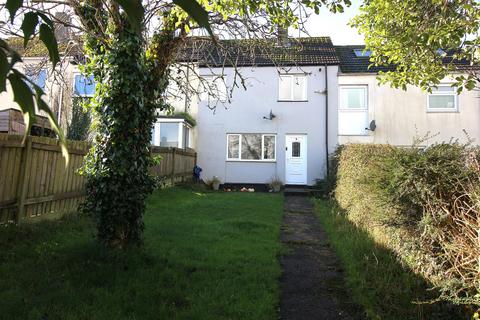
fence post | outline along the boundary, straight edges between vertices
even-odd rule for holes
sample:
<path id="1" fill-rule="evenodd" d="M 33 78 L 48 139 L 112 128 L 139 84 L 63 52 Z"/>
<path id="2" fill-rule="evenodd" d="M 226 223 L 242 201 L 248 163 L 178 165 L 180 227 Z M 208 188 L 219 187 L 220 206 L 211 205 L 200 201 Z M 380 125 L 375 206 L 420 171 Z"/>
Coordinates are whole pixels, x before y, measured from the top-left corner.
<path id="1" fill-rule="evenodd" d="M 172 148 L 172 167 L 171 176 L 172 186 L 175 185 L 175 161 L 176 156 L 175 158 L 176 152 L 176 148 Z"/>
<path id="2" fill-rule="evenodd" d="M 20 167 L 18 184 L 17 189 L 17 203 L 18 207 L 16 216 L 15 217 L 15 223 L 20 224 L 24 218 L 25 212 L 25 204 L 28 188 L 28 173 L 29 165 L 31 161 L 32 145 L 32 140 L 30 136 L 27 136 L 25 145 L 22 153 Z"/>

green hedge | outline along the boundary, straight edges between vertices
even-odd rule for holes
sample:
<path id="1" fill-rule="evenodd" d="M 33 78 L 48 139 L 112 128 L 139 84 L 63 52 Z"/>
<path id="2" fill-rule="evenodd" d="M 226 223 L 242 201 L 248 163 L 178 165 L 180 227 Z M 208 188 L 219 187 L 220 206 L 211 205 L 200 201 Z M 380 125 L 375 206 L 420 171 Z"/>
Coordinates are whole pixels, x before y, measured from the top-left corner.
<path id="1" fill-rule="evenodd" d="M 440 293 L 439 299 L 472 306 L 476 308 L 480 306 L 480 178 L 479 151 L 474 147 L 453 142 L 433 145 L 425 149 L 395 147 L 388 145 L 354 144 L 343 146 L 336 155 L 336 180 L 335 197 L 339 205 L 345 212 L 349 220 L 372 235 L 374 239 L 394 252 L 400 260 L 416 273 L 427 279 Z"/>

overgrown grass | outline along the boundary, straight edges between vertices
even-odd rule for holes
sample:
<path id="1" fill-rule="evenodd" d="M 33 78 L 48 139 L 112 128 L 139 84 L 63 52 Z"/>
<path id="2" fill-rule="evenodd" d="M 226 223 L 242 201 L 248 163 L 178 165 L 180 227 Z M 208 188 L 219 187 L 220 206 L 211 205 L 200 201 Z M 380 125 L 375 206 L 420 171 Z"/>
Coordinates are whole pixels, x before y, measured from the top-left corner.
<path id="1" fill-rule="evenodd" d="M 150 199 L 145 220 L 145 248 L 111 256 L 102 251 L 95 243 L 93 225 L 86 217 L 74 217 L 55 222 L 4 229 L 0 231 L 0 319 L 89 319 L 277 319 L 279 265 L 277 256 L 281 248 L 278 240 L 282 213 L 282 197 L 276 194 L 244 193 L 207 193 L 175 188 L 156 192 Z"/>
<path id="2" fill-rule="evenodd" d="M 422 279 L 400 264 L 392 252 L 375 242 L 369 234 L 358 228 L 347 219 L 345 215 L 339 213 L 339 209 L 331 202 L 324 200 L 316 200 L 316 212 L 328 235 L 330 241 L 341 261 L 345 271 L 347 285 L 355 302 L 364 307 L 368 319 L 404 320 L 415 319 L 468 319 L 460 314 L 458 308 L 445 303 L 427 304 L 417 304 L 416 302 L 426 301 L 439 295 L 427 290 L 430 286 Z"/>

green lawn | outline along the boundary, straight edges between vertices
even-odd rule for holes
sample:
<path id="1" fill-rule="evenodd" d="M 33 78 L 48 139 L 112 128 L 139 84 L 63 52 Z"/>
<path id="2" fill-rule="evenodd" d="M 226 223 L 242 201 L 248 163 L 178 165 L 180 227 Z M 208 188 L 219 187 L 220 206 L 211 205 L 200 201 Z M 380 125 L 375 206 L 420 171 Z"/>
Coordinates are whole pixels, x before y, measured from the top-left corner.
<path id="1" fill-rule="evenodd" d="M 113 256 L 105 254 L 95 243 L 93 226 L 86 217 L 73 217 L 57 222 L 49 222 L 19 227 L 4 227 L 0 232 L 0 319 L 57 319 L 61 320 L 78 319 L 276 319 L 279 295 L 278 280 L 281 271 L 277 257 L 281 249 L 279 238 L 283 199 L 281 195 L 260 193 L 207 193 L 178 188 L 156 191 L 149 200 L 145 223 L 145 245 L 143 249 Z"/>
<path id="2" fill-rule="evenodd" d="M 339 210 L 331 202 L 323 200 L 316 200 L 316 207 L 317 214 L 326 231 L 332 246 L 338 255 L 345 270 L 347 286 L 355 302 L 364 308 L 369 319 L 402 320 L 440 320 L 467 319 L 458 307 L 444 303 L 424 304 L 419 304 L 415 302 L 427 301 L 437 297 L 436 293 L 430 290 L 430 286 L 421 278 L 399 263 L 397 259 L 391 251 L 376 243 L 368 233 L 356 227 L 342 214 L 338 214 Z"/>

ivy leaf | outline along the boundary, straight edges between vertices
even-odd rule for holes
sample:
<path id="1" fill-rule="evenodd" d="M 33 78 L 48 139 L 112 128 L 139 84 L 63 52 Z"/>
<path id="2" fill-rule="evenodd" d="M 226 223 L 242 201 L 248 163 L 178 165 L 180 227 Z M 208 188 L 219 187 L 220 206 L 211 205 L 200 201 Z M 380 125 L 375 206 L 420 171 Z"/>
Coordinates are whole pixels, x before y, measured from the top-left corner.
<path id="1" fill-rule="evenodd" d="M 38 15 L 34 12 L 27 12 L 24 17 L 24 19 L 21 26 L 21 30 L 23 31 L 24 37 L 24 47 L 26 48 L 27 45 L 30 38 L 33 34 L 38 23 Z"/>
<path id="2" fill-rule="evenodd" d="M 43 91 L 39 86 L 34 84 L 36 103 L 39 110 L 45 112 L 53 129 L 57 135 L 60 141 L 60 145 L 63 157 L 64 157 L 66 162 L 66 167 L 69 161 L 69 157 L 66 140 L 62 130 L 59 125 L 53 113 L 46 102 L 42 99 Z"/>
<path id="3" fill-rule="evenodd" d="M 54 69 L 56 65 L 60 60 L 57 41 L 54 35 L 53 28 L 52 28 L 48 25 L 44 23 L 42 23 L 40 27 L 40 34 L 39 38 L 44 44 L 47 48 L 49 52 L 50 61 L 52 62 L 53 67 Z"/>
<path id="4" fill-rule="evenodd" d="M 24 121 L 26 125 L 25 137 L 30 132 L 31 126 L 34 120 L 35 116 L 35 110 L 32 92 L 29 87 L 25 81 L 24 76 L 20 72 L 15 69 L 13 69 L 8 78 L 11 85 L 14 96 L 14 101 L 19 105 L 24 117 Z"/>
<path id="5" fill-rule="evenodd" d="M 142 30 L 142 24 L 144 16 L 144 8 L 142 4 L 141 0 L 115 0 L 122 8 L 126 12 L 128 20 L 132 26 L 139 34 Z"/>
<path id="6" fill-rule="evenodd" d="M 7 0 L 5 6 L 8 10 L 10 14 L 10 19 L 12 24 L 14 22 L 14 18 L 17 11 L 22 5 L 23 4 L 23 0 Z"/>
<path id="7" fill-rule="evenodd" d="M 212 37 L 214 36 L 208 18 L 208 14 L 206 10 L 195 0 L 173 0 L 173 4 L 174 3 L 180 7 L 186 12 L 187 12 L 190 17 L 197 22 L 199 26 L 205 28 Z"/>

